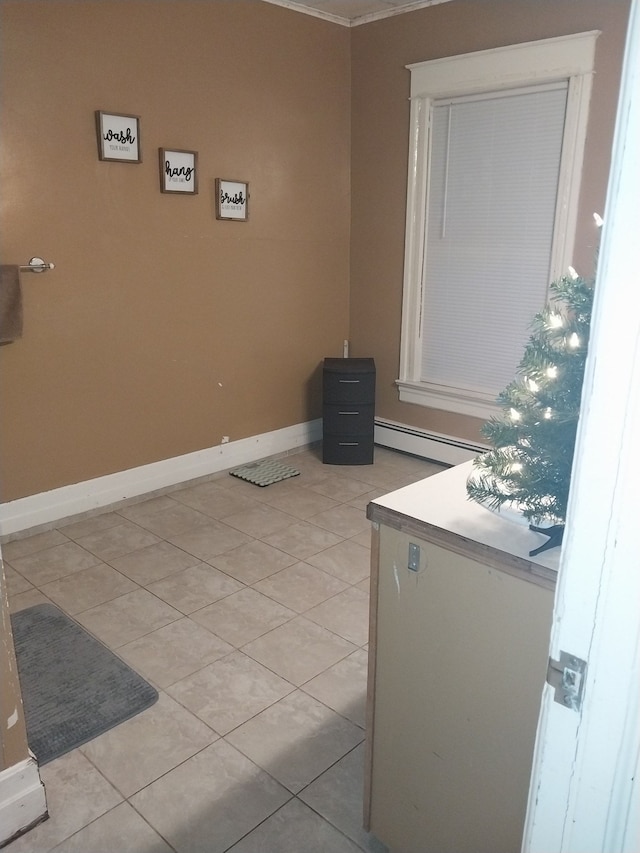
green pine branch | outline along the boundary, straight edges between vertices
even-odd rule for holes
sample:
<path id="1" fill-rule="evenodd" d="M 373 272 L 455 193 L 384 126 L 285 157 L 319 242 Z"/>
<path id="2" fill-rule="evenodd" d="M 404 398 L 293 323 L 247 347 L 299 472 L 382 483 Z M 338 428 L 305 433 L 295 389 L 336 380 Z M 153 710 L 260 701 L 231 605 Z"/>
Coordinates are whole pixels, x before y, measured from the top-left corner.
<path id="1" fill-rule="evenodd" d="M 536 523 L 547 522 L 562 524 L 566 517 L 570 477 L 580 408 L 582 386 L 587 353 L 593 296 L 592 281 L 565 276 L 551 284 L 549 305 L 532 320 L 530 337 L 513 381 L 499 394 L 498 401 L 504 411 L 500 417 L 493 417 L 482 427 L 482 434 L 494 448 L 473 461 L 476 472 L 467 485 L 468 497 L 496 510 L 508 503 L 517 502 L 526 518 Z"/>

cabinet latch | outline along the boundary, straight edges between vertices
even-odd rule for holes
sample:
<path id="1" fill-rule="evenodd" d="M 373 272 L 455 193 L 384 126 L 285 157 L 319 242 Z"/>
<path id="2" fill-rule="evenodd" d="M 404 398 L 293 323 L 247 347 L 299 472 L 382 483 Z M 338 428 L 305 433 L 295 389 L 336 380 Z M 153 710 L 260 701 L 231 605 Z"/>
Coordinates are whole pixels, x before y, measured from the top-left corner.
<path id="1" fill-rule="evenodd" d="M 581 711 L 587 663 L 583 660 L 561 650 L 559 662 L 549 657 L 546 680 L 551 686 L 555 688 L 554 701 L 576 711 Z"/>

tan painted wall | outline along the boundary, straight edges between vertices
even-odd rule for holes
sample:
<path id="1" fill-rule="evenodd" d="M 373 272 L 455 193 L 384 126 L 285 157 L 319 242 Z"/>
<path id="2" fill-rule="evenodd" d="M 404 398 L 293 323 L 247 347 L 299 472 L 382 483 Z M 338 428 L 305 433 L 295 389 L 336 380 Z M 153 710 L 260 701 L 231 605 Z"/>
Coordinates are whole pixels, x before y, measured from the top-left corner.
<path id="1" fill-rule="evenodd" d="M 349 29 L 262 2 L 110 2 L 7 1 L 0 4 L 2 51 L 1 262 L 25 264 L 34 254 L 56 263 L 55 272 L 23 275 L 25 326 L 23 339 L 1 348 L 0 477 L 5 501 L 220 444 L 222 434 L 236 440 L 321 416 L 319 366 L 324 355 L 339 355 L 348 332 L 350 113 Z M 142 165 L 99 162 L 93 116 L 96 108 L 141 115 Z M 158 146 L 198 150 L 201 190 L 196 197 L 166 195 L 159 192 L 158 151 Z M 216 177 L 250 181 L 250 222 L 216 221 L 212 183 Z"/>
<path id="2" fill-rule="evenodd" d="M 23 340 L 1 348 L 0 481 L 2 499 L 9 500 L 219 444 L 223 434 L 235 440 L 320 416 L 319 364 L 325 355 L 341 355 L 343 338 L 351 338 L 353 356 L 374 356 L 378 367 L 377 416 L 474 440 L 479 421 L 398 402 L 394 381 L 398 376 L 409 111 L 409 62 L 595 28 L 603 30 L 598 45 L 575 265 L 589 271 L 592 257 L 591 211 L 603 209 L 628 0 L 458 0 L 349 29 L 261 2 L 77 2 L 4 0 L 0 5 L 2 49 L 1 254 L 3 263 L 25 263 L 34 253 L 56 262 L 55 272 L 24 276 L 25 330 Z M 95 108 L 141 114 L 143 165 L 99 162 L 93 120 Z M 200 158 L 200 194 L 194 198 L 162 195 L 158 187 L 157 147 L 196 148 Z M 227 177 L 251 181 L 251 216 L 245 225 L 214 220 L 213 178 Z"/>
<path id="3" fill-rule="evenodd" d="M 376 415 L 410 425 L 477 441 L 480 420 L 399 402 L 395 381 L 398 377 L 402 292 L 409 114 L 410 73 L 404 65 L 436 58 L 595 29 L 603 31 L 597 42 L 594 80 L 588 130 L 574 266 L 587 275 L 592 272 L 594 231 L 591 216 L 593 211 L 603 212 L 621 64 L 629 3 L 625 0 L 484 0 L 457 0 L 354 28 L 352 35 L 352 229 L 351 252 L 351 336 L 353 355 L 375 356 L 378 370 Z"/>

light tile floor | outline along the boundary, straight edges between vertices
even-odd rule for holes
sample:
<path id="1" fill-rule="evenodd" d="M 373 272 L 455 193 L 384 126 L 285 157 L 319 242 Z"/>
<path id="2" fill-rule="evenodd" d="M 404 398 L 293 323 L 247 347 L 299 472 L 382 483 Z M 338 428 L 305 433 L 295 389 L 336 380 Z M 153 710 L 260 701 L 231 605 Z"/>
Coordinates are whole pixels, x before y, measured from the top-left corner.
<path id="1" fill-rule="evenodd" d="M 324 466 L 316 447 L 286 457 L 302 474 L 264 489 L 224 474 L 88 518 L 60 523 L 55 529 L 2 545 L 12 610 L 50 600 L 71 615 L 159 689 L 159 701 L 145 712 L 41 768 L 51 818 L 5 848 L 10 853 L 225 853 L 382 853 L 386 848 L 361 828 L 368 622 L 370 528 L 364 512 L 369 500 L 442 470 L 441 466 L 377 447 L 372 466 Z"/>

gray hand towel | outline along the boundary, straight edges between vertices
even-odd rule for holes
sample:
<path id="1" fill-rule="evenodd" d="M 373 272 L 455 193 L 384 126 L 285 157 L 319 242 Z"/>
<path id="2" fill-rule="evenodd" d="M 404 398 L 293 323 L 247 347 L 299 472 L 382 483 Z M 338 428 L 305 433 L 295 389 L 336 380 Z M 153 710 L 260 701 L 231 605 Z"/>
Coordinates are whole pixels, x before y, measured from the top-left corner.
<path id="1" fill-rule="evenodd" d="M 22 336 L 23 319 L 21 285 L 19 267 L 15 265 L 1 265 L 0 270 L 0 343 L 6 343 L 14 341 Z"/>

